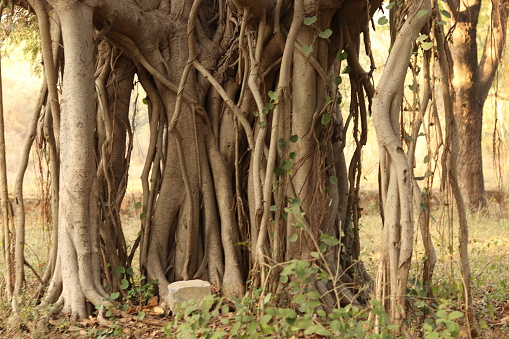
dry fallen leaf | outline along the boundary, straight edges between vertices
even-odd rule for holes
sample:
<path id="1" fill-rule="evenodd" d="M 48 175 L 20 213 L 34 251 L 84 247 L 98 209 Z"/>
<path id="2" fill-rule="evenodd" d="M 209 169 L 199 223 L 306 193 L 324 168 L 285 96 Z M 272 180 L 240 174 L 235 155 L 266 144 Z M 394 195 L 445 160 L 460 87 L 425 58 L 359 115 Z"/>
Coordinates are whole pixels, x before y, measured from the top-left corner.
<path id="1" fill-rule="evenodd" d="M 148 300 L 147 305 L 149 307 L 154 307 L 159 305 L 158 298 L 158 296 L 153 296 L 155 297 L 152 297 Z"/>
<path id="2" fill-rule="evenodd" d="M 81 321 L 79 323 L 84 326 L 91 326 L 96 324 L 97 323 L 97 319 L 95 317 L 89 316 L 89 318 L 85 319 L 84 319 Z"/>
<path id="3" fill-rule="evenodd" d="M 499 324 L 509 324 L 509 316 L 507 316 L 505 317 L 501 319 L 500 318 Z"/>
<path id="4" fill-rule="evenodd" d="M 157 306 L 153 308 L 150 313 L 152 314 L 159 315 L 163 315 L 165 313 L 164 309 L 158 306 Z"/>

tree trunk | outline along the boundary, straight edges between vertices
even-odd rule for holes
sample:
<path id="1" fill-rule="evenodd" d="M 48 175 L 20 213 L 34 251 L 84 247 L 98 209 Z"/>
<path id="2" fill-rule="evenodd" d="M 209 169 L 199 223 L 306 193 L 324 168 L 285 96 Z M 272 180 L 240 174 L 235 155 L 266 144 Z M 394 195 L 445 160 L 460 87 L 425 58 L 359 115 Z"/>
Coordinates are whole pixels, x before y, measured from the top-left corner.
<path id="1" fill-rule="evenodd" d="M 406 317 L 405 300 L 409 272 L 413 248 L 413 185 L 410 167 L 400 139 L 400 111 L 403 95 L 404 80 L 415 40 L 427 20 L 431 11 L 431 5 L 429 1 L 415 1 L 408 5 L 408 17 L 398 33 L 393 45 L 373 101 L 373 120 L 380 149 L 381 192 L 384 220 L 384 228 L 382 242 L 382 256 L 377 275 L 375 286 L 375 297 L 381 300 L 389 314 L 391 321 L 397 322 Z M 427 14 L 421 15 L 416 14 L 421 11 Z"/>
<path id="2" fill-rule="evenodd" d="M 2 215 L 2 234 L 1 238 L 2 248 L 2 255 L 4 259 L 4 266 L 3 270 L 5 279 L 5 287 L 7 299 L 10 300 L 14 288 L 13 253 L 13 247 L 12 228 L 13 220 L 10 205 L 10 200 L 8 195 L 7 174 L 7 168 L 6 157 L 4 116 L 3 93 L 3 84 L 1 76 L 2 72 L 2 54 L 0 50 L 0 212 Z M 2 15 L 6 4 L 4 0 L 0 4 L 0 18 Z M 0 41 L 0 48 L 3 47 Z"/>
<path id="3" fill-rule="evenodd" d="M 482 105 L 479 95 L 479 74 L 477 52 L 477 25 L 481 0 L 462 1 L 455 18 L 455 26 L 452 36 L 453 42 L 451 52 L 453 63 L 454 113 L 457 118 L 459 131 L 458 177 L 461 190 L 471 206 L 481 207 L 486 205 L 483 171 L 482 166 L 482 149 L 481 145 L 482 129 Z"/>
<path id="4" fill-rule="evenodd" d="M 92 22 L 94 8 L 91 4 L 62 1 L 53 1 L 52 5 L 56 10 L 60 19 L 64 46 L 65 68 L 63 82 L 63 111 L 61 123 L 60 150 L 61 165 L 60 170 L 60 193 L 57 270 L 62 270 L 54 275 L 52 285 L 61 285 L 62 290 L 61 294 L 48 295 L 46 301 L 57 302 L 57 306 L 74 318 L 86 318 L 88 314 L 86 300 L 95 305 L 102 304 L 107 295 L 102 286 L 100 278 L 98 224 L 97 212 L 98 204 L 98 184 L 94 178 L 96 169 L 94 151 L 94 129 L 96 113 L 94 95 L 95 91 L 93 74 L 95 69 L 94 60 L 94 32 Z M 52 292 L 58 291 L 57 287 Z"/>
<path id="5" fill-rule="evenodd" d="M 449 1 L 454 20 L 454 28 L 452 34 L 452 43 L 450 48 L 453 64 L 454 111 L 458 124 L 459 142 L 459 150 L 457 167 L 459 184 L 463 195 L 471 208 L 485 207 L 487 203 L 485 193 L 482 158 L 482 135 L 483 107 L 498 68 L 505 45 L 508 10 L 506 1 L 492 1 L 491 25 L 485 40 L 485 45 L 480 64 L 477 55 L 477 28 L 481 3 L 481 0 L 469 0 L 467 1 Z"/>
<path id="6" fill-rule="evenodd" d="M 314 281 L 310 287 L 320 290 L 329 306 L 353 302 L 359 306 L 356 287 L 366 275 L 351 272 L 365 273 L 359 263 L 358 208 L 360 154 L 366 138 L 368 108 L 364 101 L 374 95 L 370 75 L 359 65 L 360 34 L 365 34 L 365 48 L 369 50 L 368 23 L 381 1 L 297 1 L 291 4 L 284 1 L 197 1 L 143 2 L 124 0 L 101 2 L 94 12 L 94 3 L 50 1 L 61 22 L 65 55 L 62 115 L 60 125 L 60 193 L 58 254 L 53 276 L 44 304 L 52 302 L 74 317 L 87 316 L 86 301 L 98 306 L 107 295 L 102 286 L 102 277 L 115 289 L 113 270 L 101 269 L 101 264 L 128 265 L 133 254 L 127 258 L 118 213 L 118 204 L 123 197 L 129 154 L 128 94 L 134 69 L 146 91 L 150 125 L 150 143 L 142 176 L 143 193 L 142 226 L 139 239 L 141 268 L 149 280 L 157 279 L 161 300 L 166 302 L 168 282 L 197 278 L 209 280 L 225 296 L 241 296 L 248 278 L 260 286 L 272 278 L 268 265 L 288 260 L 312 260 L 329 272 L 329 283 Z M 337 87 L 331 85 L 331 71 L 347 61 L 351 69 L 353 103 L 348 121 L 354 121 L 357 148 L 355 158 L 348 169 L 344 156 L 346 126 L 342 122 Z M 346 61 L 336 57 L 339 51 L 349 54 Z M 305 23 L 304 18 L 315 20 L 315 24 Z M 47 39 L 43 42 L 46 51 L 50 51 Z M 318 259 L 313 259 L 312 252 L 321 253 Z"/>

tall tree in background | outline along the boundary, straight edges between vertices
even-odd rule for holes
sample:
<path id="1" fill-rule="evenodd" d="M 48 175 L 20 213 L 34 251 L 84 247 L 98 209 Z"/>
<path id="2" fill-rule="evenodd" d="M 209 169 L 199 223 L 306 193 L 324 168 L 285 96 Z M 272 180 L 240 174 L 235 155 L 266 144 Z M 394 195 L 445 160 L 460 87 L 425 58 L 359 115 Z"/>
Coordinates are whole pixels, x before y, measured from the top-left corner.
<path id="1" fill-rule="evenodd" d="M 505 0 L 492 0 L 491 19 L 490 28 L 486 36 L 481 60 L 478 59 L 477 28 L 481 6 L 481 0 L 449 0 L 448 4 L 452 14 L 452 29 L 450 49 L 453 63 L 454 110 L 458 124 L 460 141 L 458 163 L 458 174 L 460 186 L 465 199 L 471 207 L 481 207 L 486 205 L 483 170 L 482 165 L 482 148 L 481 144 L 482 136 L 483 107 L 494 79 L 506 44 L 507 24 L 509 9 L 509 2 Z"/>

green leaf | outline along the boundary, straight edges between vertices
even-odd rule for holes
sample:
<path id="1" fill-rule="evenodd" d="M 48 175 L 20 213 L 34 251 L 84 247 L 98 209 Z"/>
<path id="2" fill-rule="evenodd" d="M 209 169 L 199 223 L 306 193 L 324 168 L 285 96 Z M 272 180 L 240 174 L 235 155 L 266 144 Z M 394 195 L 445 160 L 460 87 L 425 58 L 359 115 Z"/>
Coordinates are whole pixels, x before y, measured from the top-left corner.
<path id="1" fill-rule="evenodd" d="M 281 163 L 281 168 L 286 171 L 289 171 L 293 166 L 293 162 L 291 161 L 285 161 Z"/>
<path id="2" fill-rule="evenodd" d="M 438 310 L 437 312 L 437 316 L 442 319 L 447 319 L 447 315 L 446 311 L 442 310 Z"/>
<path id="3" fill-rule="evenodd" d="M 335 85 L 339 85 L 342 83 L 342 79 L 341 76 L 334 76 L 332 80 Z"/>
<path id="4" fill-rule="evenodd" d="M 388 23 L 388 20 L 386 16 L 383 16 L 378 19 L 378 24 L 380 25 L 384 25 Z"/>
<path id="5" fill-rule="evenodd" d="M 453 311 L 448 315 L 448 319 L 450 320 L 454 320 L 462 317 L 465 315 L 462 312 L 458 311 Z"/>
<path id="6" fill-rule="evenodd" d="M 140 214 L 140 220 L 142 221 L 146 219 L 147 215 L 147 214 L 143 212 L 143 213 Z"/>
<path id="7" fill-rule="evenodd" d="M 424 158 L 424 163 L 429 163 L 430 159 L 429 155 L 426 155 Z"/>
<path id="8" fill-rule="evenodd" d="M 321 255 L 317 252 L 311 252 L 310 255 L 315 258 L 317 258 Z"/>
<path id="9" fill-rule="evenodd" d="M 239 322 L 237 322 L 233 324 L 231 330 L 230 329 L 230 334 L 231 336 L 235 336 L 238 332 L 242 324 Z"/>
<path id="10" fill-rule="evenodd" d="M 298 139 L 298 135 L 291 135 L 289 139 L 292 143 L 296 143 Z"/>
<path id="11" fill-rule="evenodd" d="M 293 205 L 300 206 L 302 201 L 301 198 L 297 197 L 293 199 L 291 199 L 292 206 Z"/>
<path id="12" fill-rule="evenodd" d="M 305 54 L 309 54 L 313 52 L 313 46 L 311 45 L 304 45 L 302 48 L 302 52 Z"/>
<path id="13" fill-rule="evenodd" d="M 117 266 L 115 270 L 117 274 L 117 276 L 121 276 L 120 275 L 125 273 L 126 271 L 126 269 L 122 266 Z"/>
<path id="14" fill-rule="evenodd" d="M 339 332 L 342 326 L 341 322 L 337 320 L 332 320 L 329 325 L 331 330 L 331 331 L 335 332 Z"/>
<path id="15" fill-rule="evenodd" d="M 321 119 L 321 123 L 322 125 L 326 125 L 330 123 L 331 119 L 330 115 L 327 114 L 323 114 Z"/>
<path id="16" fill-rule="evenodd" d="M 316 334 L 323 336 L 328 336 L 331 334 L 330 331 L 329 331 L 323 327 L 315 324 L 313 324 L 308 327 L 307 328 L 304 332 L 305 335 Z"/>
<path id="17" fill-rule="evenodd" d="M 310 291 L 306 293 L 307 297 L 313 300 L 317 300 L 320 299 L 321 295 L 318 291 L 314 290 L 310 290 Z"/>
<path id="18" fill-rule="evenodd" d="M 337 53 L 337 58 L 340 60 L 346 60 L 348 56 L 348 53 L 345 51 L 341 51 Z"/>
<path id="19" fill-rule="evenodd" d="M 423 9 L 419 11 L 416 15 L 417 18 L 421 18 L 426 15 L 428 14 L 428 10 L 424 9 Z"/>
<path id="20" fill-rule="evenodd" d="M 280 167 L 278 167 L 274 169 L 274 174 L 277 176 L 281 176 L 286 173 L 285 172 L 281 167 Z"/>
<path id="21" fill-rule="evenodd" d="M 327 234 L 322 234 L 320 237 L 320 241 L 329 246 L 335 246 L 339 244 L 339 240 L 338 239 Z"/>
<path id="22" fill-rule="evenodd" d="M 298 235 L 295 233 L 294 233 L 290 236 L 289 237 L 289 241 L 292 242 L 292 243 L 297 241 L 298 239 Z"/>
<path id="23" fill-rule="evenodd" d="M 124 290 L 128 288 L 129 287 L 129 283 L 127 279 L 122 279 L 121 284 L 119 287 L 121 288 L 119 289 L 124 289 Z"/>
<path id="24" fill-rule="evenodd" d="M 427 203 L 421 203 L 420 205 L 423 210 L 427 212 L 429 210 L 428 205 Z"/>
<path id="25" fill-rule="evenodd" d="M 118 298 L 120 295 L 120 293 L 118 292 L 114 292 L 116 293 L 112 293 L 110 296 L 110 298 L 114 300 Z"/>
<path id="26" fill-rule="evenodd" d="M 143 98 L 142 101 L 143 104 L 148 105 L 148 99 L 147 98 Z"/>
<path id="27" fill-rule="evenodd" d="M 281 318 L 286 318 L 295 319 L 297 316 L 296 312 L 292 309 L 280 308 L 277 311 L 277 315 Z"/>
<path id="28" fill-rule="evenodd" d="M 393 8 L 395 4 L 395 1 L 393 1 L 389 3 L 386 7 L 387 10 L 389 10 Z"/>
<path id="29" fill-rule="evenodd" d="M 135 209 L 137 210 L 141 209 L 142 205 L 142 203 L 141 202 L 137 202 L 135 205 Z"/>
<path id="30" fill-rule="evenodd" d="M 277 92 L 269 91 L 268 94 L 269 98 L 275 103 L 279 102 L 278 101 L 278 94 Z"/>
<path id="31" fill-rule="evenodd" d="M 267 304 L 270 300 L 272 296 L 272 293 L 269 292 L 265 297 L 264 300 L 264 304 Z"/>
<path id="32" fill-rule="evenodd" d="M 347 67 L 346 65 L 342 72 L 343 74 L 347 74 L 350 73 L 351 68 L 350 67 L 348 64 Z"/>
<path id="33" fill-rule="evenodd" d="M 421 42 L 427 39 L 428 37 L 429 36 L 425 34 L 421 34 L 416 40 L 416 41 Z"/>
<path id="34" fill-rule="evenodd" d="M 420 181 L 425 179 L 425 177 L 423 176 L 419 177 L 414 177 L 413 179 L 417 181 Z"/>
<path id="35" fill-rule="evenodd" d="M 412 83 L 414 84 L 408 86 L 411 91 L 415 93 L 416 91 L 417 93 L 418 85 L 416 83 Z"/>
<path id="36" fill-rule="evenodd" d="M 265 121 L 261 121 L 258 123 L 258 127 L 260 127 L 260 128 L 265 126 L 266 124 L 266 122 Z"/>
<path id="37" fill-rule="evenodd" d="M 328 29 L 325 30 L 319 33 L 319 37 L 321 38 L 328 39 L 332 34 L 333 33 L 332 30 Z"/>
<path id="38" fill-rule="evenodd" d="M 451 18 L 451 14 L 446 10 L 440 10 L 440 12 L 443 16 L 447 18 Z"/>
<path id="39" fill-rule="evenodd" d="M 330 176 L 329 178 L 331 183 L 335 185 L 338 183 L 338 178 L 335 176 Z"/>
<path id="40" fill-rule="evenodd" d="M 306 17 L 304 20 L 304 24 L 309 26 L 310 25 L 311 25 L 317 21 L 317 17 L 315 16 L 311 17 Z"/>
<path id="41" fill-rule="evenodd" d="M 448 23 L 446 22 L 447 21 L 441 20 L 436 23 L 439 25 L 445 25 Z"/>
<path id="42" fill-rule="evenodd" d="M 146 314 L 146 313 L 142 311 L 142 313 L 141 311 L 138 315 L 138 319 L 140 320 L 143 320 L 145 318 Z"/>
<path id="43" fill-rule="evenodd" d="M 253 112 L 253 115 L 256 117 L 260 116 L 259 115 L 259 113 L 260 112 L 257 111 Z"/>
<path id="44" fill-rule="evenodd" d="M 271 205 L 270 207 L 270 211 L 275 212 L 276 210 L 276 205 Z"/>
<path id="45" fill-rule="evenodd" d="M 286 148 L 286 140 L 284 138 L 280 138 L 278 141 L 278 145 L 281 150 L 284 151 Z"/>
<path id="46" fill-rule="evenodd" d="M 260 324 L 260 328 L 261 328 L 264 334 L 269 334 L 269 335 L 274 333 L 275 332 L 275 328 L 266 324 Z"/>
<path id="47" fill-rule="evenodd" d="M 433 48 L 434 45 L 433 42 L 423 42 L 421 45 L 421 46 L 423 49 L 424 50 L 428 50 L 432 48 Z"/>
<path id="48" fill-rule="evenodd" d="M 295 159 L 297 154 L 295 153 L 297 152 L 290 152 L 289 155 L 290 160 L 291 159 Z"/>

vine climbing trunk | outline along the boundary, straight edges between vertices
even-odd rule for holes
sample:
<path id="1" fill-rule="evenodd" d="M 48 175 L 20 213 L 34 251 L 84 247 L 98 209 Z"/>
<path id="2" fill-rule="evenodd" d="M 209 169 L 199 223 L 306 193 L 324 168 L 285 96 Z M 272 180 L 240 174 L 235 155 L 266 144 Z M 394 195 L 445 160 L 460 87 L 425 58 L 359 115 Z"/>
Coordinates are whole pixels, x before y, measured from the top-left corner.
<path id="1" fill-rule="evenodd" d="M 382 243 L 383 250 L 375 285 L 375 295 L 385 306 L 392 322 L 406 318 L 405 299 L 408 278 L 413 248 L 413 180 L 407 158 L 401 142 L 399 114 L 403 96 L 403 89 L 406 72 L 415 41 L 424 24 L 428 21 L 431 5 L 430 0 L 408 2 L 408 16 L 398 32 L 383 72 L 373 100 L 373 120 L 380 149 L 381 197 L 384 219 Z"/>

